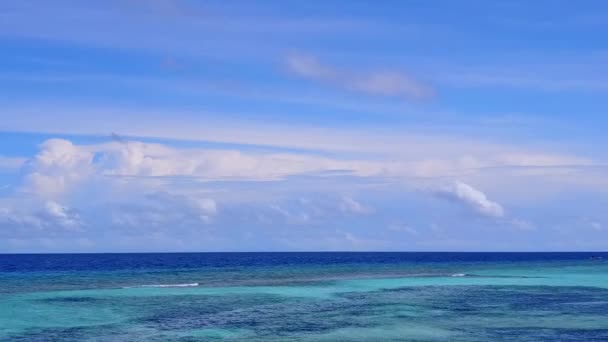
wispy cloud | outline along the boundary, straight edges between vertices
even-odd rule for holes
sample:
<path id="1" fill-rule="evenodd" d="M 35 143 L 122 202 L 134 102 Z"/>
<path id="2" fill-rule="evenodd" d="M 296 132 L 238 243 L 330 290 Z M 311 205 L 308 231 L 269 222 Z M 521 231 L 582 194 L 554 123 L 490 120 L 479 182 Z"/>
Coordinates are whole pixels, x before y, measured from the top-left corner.
<path id="1" fill-rule="evenodd" d="M 253 122 L 235 118 L 235 112 L 218 112 L 206 110 L 190 111 L 178 110 L 170 112 L 149 108 L 131 110 L 117 107 L 93 109 L 79 106 L 61 107 L 26 107 L 16 108 L 4 108 L 0 114 L 6 115 L 0 122 L 0 130 L 7 131 L 44 133 L 53 135 L 71 134 L 94 135 L 107 135 L 111 132 L 118 132 L 129 137 L 151 137 L 163 139 L 200 141 L 329 151 L 371 152 L 382 153 L 400 151 L 400 153 L 415 153 L 428 156 L 437 151 L 450 155 L 459 154 L 454 150 L 465 150 L 471 153 L 482 151 L 495 153 L 497 149 L 501 149 L 505 146 L 488 142 L 481 144 L 465 139 L 421 132 L 405 133 L 385 128 L 367 129 L 332 127 L 302 124 L 298 125 L 288 125 L 270 121 Z M 424 150 L 413 147 L 424 145 Z"/>
<path id="2" fill-rule="evenodd" d="M 503 217 L 505 213 L 503 207 L 498 203 L 487 198 L 486 194 L 468 184 L 458 181 L 453 184 L 442 188 L 436 191 L 436 194 L 442 197 L 464 205 L 480 215 L 488 217 L 499 218 Z"/>
<path id="3" fill-rule="evenodd" d="M 316 57 L 302 54 L 289 54 L 285 60 L 288 70 L 297 76 L 314 81 L 356 92 L 362 93 L 370 95 L 407 98 L 413 100 L 419 100 L 426 99 L 433 96 L 434 91 L 428 86 L 417 80 L 413 77 L 403 72 L 383 70 L 359 71 L 344 69 L 320 62 Z"/>
<path id="4" fill-rule="evenodd" d="M 361 214 L 370 214 L 374 212 L 374 209 L 361 203 L 353 198 L 348 196 L 344 196 L 341 201 L 339 206 L 340 210 L 346 213 Z"/>

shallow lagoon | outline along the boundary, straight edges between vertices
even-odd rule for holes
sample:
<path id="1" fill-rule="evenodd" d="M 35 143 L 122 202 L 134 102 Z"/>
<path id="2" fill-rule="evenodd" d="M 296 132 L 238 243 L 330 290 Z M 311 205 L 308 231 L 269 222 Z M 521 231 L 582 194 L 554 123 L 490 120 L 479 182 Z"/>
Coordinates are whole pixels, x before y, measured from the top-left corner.
<path id="1" fill-rule="evenodd" d="M 240 254 L 161 254 L 0 256 L 0 340 L 5 341 L 219 341 L 489 341 L 604 341 L 608 340 L 608 261 L 590 261 L 590 254 L 578 253 L 259 253 Z"/>

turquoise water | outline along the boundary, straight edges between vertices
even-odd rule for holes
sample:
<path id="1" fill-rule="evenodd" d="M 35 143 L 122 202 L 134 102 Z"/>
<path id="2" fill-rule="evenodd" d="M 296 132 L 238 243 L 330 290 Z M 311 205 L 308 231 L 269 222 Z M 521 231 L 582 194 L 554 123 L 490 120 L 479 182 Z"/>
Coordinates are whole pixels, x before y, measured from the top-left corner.
<path id="1" fill-rule="evenodd" d="M 295 253 L 253 254 L 180 255 L 170 254 L 126 255 L 0 256 L 0 341 L 355 341 L 608 341 L 608 262 L 590 259 L 588 254 L 503 254 Z"/>

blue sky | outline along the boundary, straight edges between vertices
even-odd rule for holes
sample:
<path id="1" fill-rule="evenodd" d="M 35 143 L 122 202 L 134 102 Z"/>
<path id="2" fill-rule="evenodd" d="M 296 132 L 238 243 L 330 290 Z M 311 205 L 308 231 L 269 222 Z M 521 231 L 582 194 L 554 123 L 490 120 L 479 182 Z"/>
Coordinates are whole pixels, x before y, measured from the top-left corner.
<path id="1" fill-rule="evenodd" d="M 2 1 L 0 9 L 0 252 L 381 250 L 486 251 L 605 250 L 608 246 L 608 140 L 606 136 L 608 99 L 608 5 L 603 1 L 215 1 L 160 0 L 140 1 L 59 1 Z"/>

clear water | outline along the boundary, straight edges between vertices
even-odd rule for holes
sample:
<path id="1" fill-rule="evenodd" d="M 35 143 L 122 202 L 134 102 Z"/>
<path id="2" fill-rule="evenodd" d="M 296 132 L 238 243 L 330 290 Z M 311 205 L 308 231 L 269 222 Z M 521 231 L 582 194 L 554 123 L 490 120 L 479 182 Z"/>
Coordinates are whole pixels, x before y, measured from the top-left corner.
<path id="1" fill-rule="evenodd" d="M 360 341 L 608 341 L 608 253 L 191 253 L 174 254 L 0 255 L 0 341 Z M 604 260 L 591 260 L 591 256 L 602 256 Z"/>

